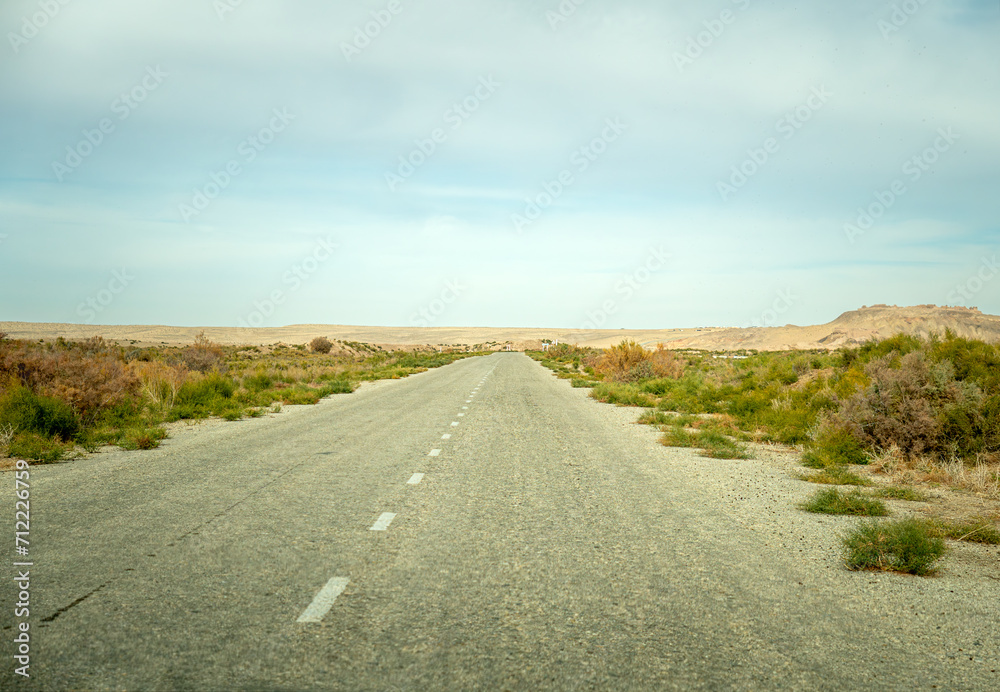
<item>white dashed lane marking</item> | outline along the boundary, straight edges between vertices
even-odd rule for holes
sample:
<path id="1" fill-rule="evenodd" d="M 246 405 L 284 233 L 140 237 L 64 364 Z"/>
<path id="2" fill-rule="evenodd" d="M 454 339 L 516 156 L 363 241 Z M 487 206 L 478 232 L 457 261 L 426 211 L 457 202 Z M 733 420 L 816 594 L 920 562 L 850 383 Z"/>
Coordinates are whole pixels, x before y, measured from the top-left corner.
<path id="1" fill-rule="evenodd" d="M 429 452 L 428 456 L 435 457 L 439 456 L 442 450 L 438 449 L 433 449 Z"/>
<path id="2" fill-rule="evenodd" d="M 406 484 L 413 485 L 418 485 L 424 478 L 425 474 L 421 473 L 414 473 Z"/>
<path id="3" fill-rule="evenodd" d="M 446 440 L 451 439 L 451 434 L 444 434 L 441 439 Z"/>
<path id="4" fill-rule="evenodd" d="M 327 582 L 304 612 L 299 616 L 297 623 L 319 623 L 333 606 L 334 602 L 343 592 L 349 583 L 349 578 L 334 577 Z"/>
<path id="5" fill-rule="evenodd" d="M 383 513 L 370 529 L 372 531 L 386 531 L 396 515 L 395 513 Z"/>
<path id="6" fill-rule="evenodd" d="M 459 424 L 460 423 L 456 421 L 451 423 L 452 427 L 457 427 Z"/>

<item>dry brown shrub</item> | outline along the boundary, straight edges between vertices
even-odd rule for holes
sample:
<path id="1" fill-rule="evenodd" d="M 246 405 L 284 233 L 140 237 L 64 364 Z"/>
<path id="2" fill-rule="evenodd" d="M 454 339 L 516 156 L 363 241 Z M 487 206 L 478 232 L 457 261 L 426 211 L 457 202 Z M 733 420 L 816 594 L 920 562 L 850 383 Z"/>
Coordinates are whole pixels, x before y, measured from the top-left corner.
<path id="1" fill-rule="evenodd" d="M 81 344 L 72 344 L 56 348 L 25 342 L 7 342 L 0 351 L 0 382 L 22 384 L 37 394 L 59 398 L 70 404 L 84 420 L 92 420 L 101 409 L 120 404 L 138 393 L 139 381 L 121 360 L 121 354 L 98 337 Z"/>
<path id="2" fill-rule="evenodd" d="M 310 343 L 310 349 L 314 352 L 324 354 L 329 354 L 333 347 L 333 344 L 325 337 L 315 337 Z"/>
<path id="3" fill-rule="evenodd" d="M 210 341 L 203 331 L 196 336 L 194 344 L 184 349 L 182 356 L 184 363 L 189 369 L 204 373 L 221 368 L 224 352 L 221 346 Z"/>
<path id="4" fill-rule="evenodd" d="M 654 376 L 650 353 L 644 347 L 632 340 L 623 340 L 620 344 L 604 349 L 602 354 L 595 367 L 596 371 L 613 380 L 621 382 L 628 382 Z"/>
<path id="5" fill-rule="evenodd" d="M 651 353 L 649 358 L 654 374 L 658 378 L 669 378 L 678 379 L 684 375 L 685 363 L 682 359 L 678 358 L 674 352 L 665 348 L 663 344 L 657 344 L 657 349 Z"/>

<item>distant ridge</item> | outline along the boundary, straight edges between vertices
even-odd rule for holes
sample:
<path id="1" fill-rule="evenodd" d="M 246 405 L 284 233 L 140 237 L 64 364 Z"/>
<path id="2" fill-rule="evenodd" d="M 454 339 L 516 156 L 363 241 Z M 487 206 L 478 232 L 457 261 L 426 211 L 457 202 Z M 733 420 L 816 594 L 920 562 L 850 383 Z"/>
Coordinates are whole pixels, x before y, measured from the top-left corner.
<path id="1" fill-rule="evenodd" d="M 992 343 L 1000 342 L 1000 316 L 984 314 L 977 308 L 924 305 L 906 307 L 875 305 L 844 313 L 831 322 L 823 325 L 801 327 L 792 325 L 782 327 L 731 329 L 700 335 L 670 345 L 674 348 L 683 347 L 710 350 L 732 350 L 751 349 L 765 351 L 779 350 L 834 349 L 846 346 L 856 346 L 873 339 L 885 338 L 901 333 L 927 338 L 932 334 L 943 335 L 947 329 L 961 337 L 978 339 Z"/>
<path id="2" fill-rule="evenodd" d="M 315 324 L 257 328 L 81 325 L 76 324 L 0 322 L 0 331 L 16 339 L 84 339 L 98 335 L 108 339 L 140 346 L 165 344 L 172 345 L 191 344 L 202 329 L 213 342 L 238 345 L 305 344 L 318 335 L 336 340 L 377 344 L 387 348 L 440 348 L 452 346 L 501 350 L 509 346 L 515 350 L 541 348 L 543 340 L 597 347 L 604 347 L 632 338 L 650 349 L 662 342 L 667 348 L 718 351 L 755 350 L 832 350 L 902 333 L 923 337 L 949 330 L 962 337 L 1000 343 L 1000 316 L 985 314 L 975 308 L 922 305 L 910 307 L 875 305 L 844 313 L 831 322 L 822 325 L 755 328 L 719 328 L 636 330 L 579 330 L 565 329 L 465 327 L 375 327 Z"/>

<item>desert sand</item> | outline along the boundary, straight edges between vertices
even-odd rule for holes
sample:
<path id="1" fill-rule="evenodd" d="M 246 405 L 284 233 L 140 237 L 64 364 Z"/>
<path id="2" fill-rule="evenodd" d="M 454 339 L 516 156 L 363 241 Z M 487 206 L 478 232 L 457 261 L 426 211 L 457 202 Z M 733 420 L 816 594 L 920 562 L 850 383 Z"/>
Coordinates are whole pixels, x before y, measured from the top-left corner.
<path id="1" fill-rule="evenodd" d="M 228 345 L 305 344 L 320 335 L 335 340 L 378 344 L 384 348 L 453 347 L 524 350 L 540 348 L 544 340 L 595 347 L 606 347 L 628 338 L 651 348 L 662 342 L 667 348 L 718 351 L 755 350 L 831 350 L 902 332 L 922 336 L 951 330 L 960 336 L 1000 343 L 1000 316 L 985 314 L 974 308 L 925 306 L 905 307 L 878 305 L 848 312 L 824 325 L 735 329 L 706 327 L 702 328 L 643 330 L 600 330 L 468 327 L 436 328 L 343 326 L 339 325 L 294 325 L 276 328 L 177 327 L 152 325 L 88 325 L 51 323 L 0 322 L 0 330 L 15 339 L 84 339 L 94 336 L 140 346 L 191 344 L 202 330 L 211 341 Z"/>

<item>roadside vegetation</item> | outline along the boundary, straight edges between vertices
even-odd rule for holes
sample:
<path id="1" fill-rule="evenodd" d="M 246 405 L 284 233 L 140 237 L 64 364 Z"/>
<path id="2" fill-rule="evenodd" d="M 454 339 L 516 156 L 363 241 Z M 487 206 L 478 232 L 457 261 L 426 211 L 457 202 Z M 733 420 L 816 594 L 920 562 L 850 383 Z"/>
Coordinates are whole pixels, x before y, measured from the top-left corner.
<path id="1" fill-rule="evenodd" d="M 343 342 L 334 354 L 334 343 L 320 336 L 307 346 L 241 347 L 215 345 L 201 335 L 192 346 L 134 348 L 111 343 L 97 337 L 81 342 L 58 340 L 50 343 L 7 340 L 0 334 L 0 454 L 38 462 L 55 462 L 81 451 L 93 452 L 103 445 L 114 445 L 128 450 L 156 448 L 167 435 L 164 423 L 217 417 L 233 421 L 279 411 L 283 405 L 310 405 L 330 395 L 352 393 L 361 381 L 404 377 L 478 354 L 434 351 L 386 352 L 372 345 Z"/>
<path id="2" fill-rule="evenodd" d="M 802 509 L 809 512 L 836 515 L 871 516 L 887 516 L 889 512 L 882 501 L 872 498 L 857 490 L 845 493 L 836 488 L 828 488 L 817 492 L 811 499 L 801 505 Z"/>
<path id="3" fill-rule="evenodd" d="M 947 334 L 924 339 L 901 335 L 833 352 L 821 351 L 713 353 L 694 351 L 649 350 L 629 340 L 604 350 L 559 345 L 530 355 L 574 386 L 591 388 L 590 396 L 605 403 L 645 408 L 639 422 L 657 427 L 666 446 L 701 448 L 704 456 L 742 459 L 751 455 L 747 443 L 789 445 L 801 451 L 802 480 L 830 486 L 810 501 L 810 511 L 880 516 L 881 499 L 905 502 L 927 502 L 926 488 L 954 489 L 989 500 L 1000 500 L 1000 346 Z M 923 556 L 937 555 L 934 540 L 970 540 L 997 535 L 997 516 L 970 519 L 967 530 L 942 528 L 945 523 L 890 524 L 878 534 L 878 550 L 886 551 L 896 540 L 919 548 Z M 891 556 L 891 550 L 875 559 L 876 568 L 929 573 L 930 567 L 919 559 Z M 848 565 L 872 565 L 851 557 Z M 854 486 L 850 493 L 841 492 L 836 486 Z M 922 543 L 915 538 L 921 530 L 926 534 Z"/>
<path id="4" fill-rule="evenodd" d="M 934 532 L 927 522 L 913 518 L 887 522 L 872 520 L 863 522 L 844 538 L 845 562 L 850 569 L 892 571 L 925 576 L 935 574 L 934 563 L 947 552 L 944 540 Z"/>

